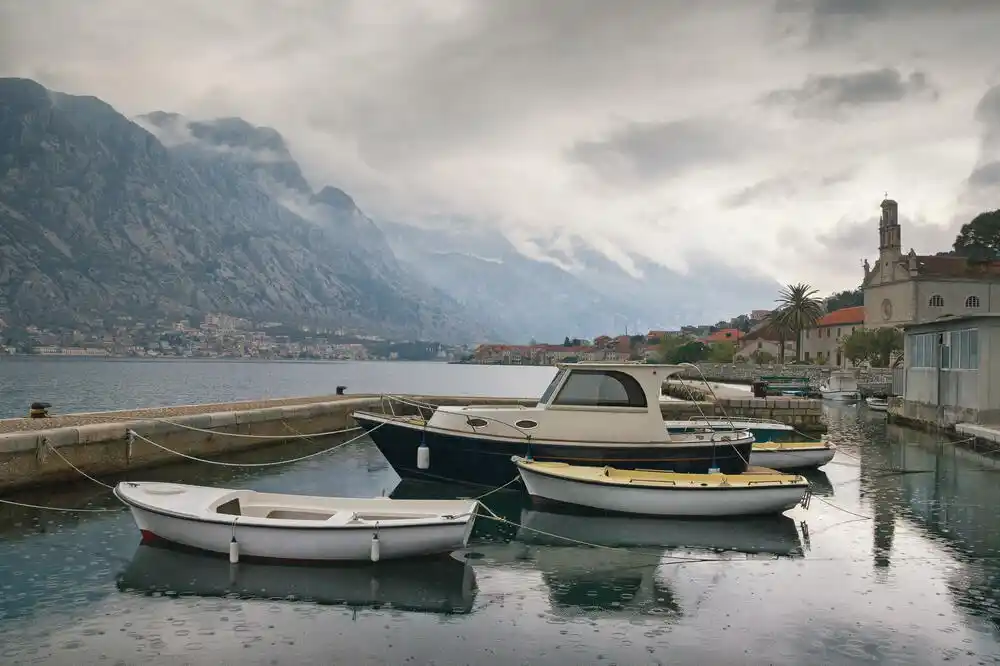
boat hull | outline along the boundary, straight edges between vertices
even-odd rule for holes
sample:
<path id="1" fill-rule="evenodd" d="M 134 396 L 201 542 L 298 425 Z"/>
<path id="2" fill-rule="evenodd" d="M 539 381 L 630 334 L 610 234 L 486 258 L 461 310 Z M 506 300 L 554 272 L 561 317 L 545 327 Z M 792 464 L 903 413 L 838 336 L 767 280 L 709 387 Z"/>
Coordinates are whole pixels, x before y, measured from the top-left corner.
<path id="1" fill-rule="evenodd" d="M 778 514 L 794 507 L 802 500 L 807 490 L 806 485 L 792 485 L 780 487 L 741 487 L 684 489 L 664 487 L 648 488 L 589 483 L 542 473 L 522 466 L 519 473 L 531 498 L 559 504 L 585 507 L 610 512 L 652 516 L 689 517 L 721 517 Z"/>
<path id="2" fill-rule="evenodd" d="M 823 398 L 828 400 L 846 402 L 852 402 L 858 400 L 860 394 L 856 391 L 848 391 L 826 390 L 821 389 L 820 391 Z"/>
<path id="3" fill-rule="evenodd" d="M 828 463 L 832 460 L 836 452 L 832 447 L 819 446 L 812 448 L 783 448 L 779 446 L 775 447 L 760 448 L 756 447 L 752 451 L 750 460 L 751 465 L 764 467 L 781 471 L 787 470 L 819 467 Z"/>
<path id="4" fill-rule="evenodd" d="M 402 422 L 388 422 L 373 415 L 355 413 L 354 418 L 367 432 L 384 457 L 401 477 L 456 481 L 495 488 L 508 483 L 519 475 L 510 457 L 529 455 L 537 461 L 555 461 L 590 466 L 610 466 L 691 473 L 707 473 L 712 466 L 727 474 L 737 474 L 746 471 L 753 442 L 751 438 L 739 443 L 697 444 L 621 444 L 617 443 L 587 444 L 535 442 L 513 439 L 496 439 L 447 434 Z M 418 448 L 423 440 L 429 450 L 429 465 L 426 470 L 417 467 Z"/>
<path id="5" fill-rule="evenodd" d="M 212 553 L 229 554 L 231 538 L 237 539 L 240 559 L 311 561 L 371 561 L 373 529 L 336 527 L 320 528 L 271 527 L 256 525 L 240 525 L 238 516 L 231 522 L 212 522 L 172 515 L 155 509 L 137 506 L 120 497 L 128 506 L 145 542 L 161 540 Z M 378 527 L 379 559 L 383 560 L 434 555 L 448 553 L 466 547 L 474 522 L 471 517 L 468 521 L 426 525 Z"/>

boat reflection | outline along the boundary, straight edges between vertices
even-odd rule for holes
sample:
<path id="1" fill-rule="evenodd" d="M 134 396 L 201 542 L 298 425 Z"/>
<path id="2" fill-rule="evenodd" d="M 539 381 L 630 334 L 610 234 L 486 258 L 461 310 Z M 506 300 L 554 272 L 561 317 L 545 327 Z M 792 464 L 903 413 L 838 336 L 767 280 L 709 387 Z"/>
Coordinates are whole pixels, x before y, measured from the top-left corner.
<path id="1" fill-rule="evenodd" d="M 787 516 L 764 517 L 755 519 L 702 521 L 607 515 L 577 512 L 569 509 L 557 511 L 523 508 L 520 517 L 520 526 L 513 541 L 505 544 L 480 544 L 469 548 L 471 560 L 487 566 L 507 565 L 532 568 L 540 573 L 552 611 L 556 616 L 648 614 L 678 620 L 682 615 L 682 606 L 671 578 L 684 575 L 681 569 L 669 567 L 672 557 L 722 559 L 736 558 L 738 553 L 776 557 L 803 557 L 803 547 L 795 521 Z"/>
<path id="2" fill-rule="evenodd" d="M 119 591 L 186 596 L 302 601 L 325 605 L 380 608 L 384 606 L 402 610 L 447 614 L 463 614 L 471 611 L 476 597 L 475 571 L 469 564 L 454 557 L 432 558 L 330 566 L 301 566 L 242 562 L 233 566 L 225 559 L 164 546 L 143 544 L 138 547 L 131 561 L 117 579 Z"/>
<path id="3" fill-rule="evenodd" d="M 727 551 L 785 556 L 803 556 L 802 543 L 794 519 L 783 515 L 744 519 L 702 520 L 617 516 L 569 511 L 555 511 L 530 508 L 522 510 L 517 540 L 532 544 L 562 546 L 573 545 L 568 539 L 606 547 L 627 548 L 690 549 L 722 552 Z"/>
<path id="4" fill-rule="evenodd" d="M 823 470 L 817 469 L 804 469 L 796 472 L 807 479 L 810 484 L 810 490 L 812 494 L 825 497 L 834 497 L 834 487 L 828 476 Z"/>

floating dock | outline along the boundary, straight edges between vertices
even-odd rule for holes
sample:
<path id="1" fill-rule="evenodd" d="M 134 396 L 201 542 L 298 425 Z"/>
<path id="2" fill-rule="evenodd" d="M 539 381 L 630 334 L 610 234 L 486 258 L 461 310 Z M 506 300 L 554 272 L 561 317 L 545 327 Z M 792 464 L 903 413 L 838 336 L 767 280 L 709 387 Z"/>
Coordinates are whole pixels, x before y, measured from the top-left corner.
<path id="1" fill-rule="evenodd" d="M 357 427 L 350 415 L 356 409 L 417 414 L 416 402 L 431 405 L 519 404 L 535 405 L 538 398 L 507 398 L 452 396 L 339 395 L 207 404 L 134 410 L 53 415 L 45 418 L 0 419 L 0 492 L 79 479 L 78 469 L 94 476 L 111 475 L 180 460 L 178 454 L 207 459 L 238 451 Z M 665 419 L 674 420 L 706 415 L 769 419 L 787 423 L 809 434 L 824 432 L 820 401 L 791 398 L 721 398 L 717 401 L 662 401 L 661 410 Z M 343 437 L 361 435 L 359 429 Z M 139 437 L 128 437 L 131 430 Z"/>

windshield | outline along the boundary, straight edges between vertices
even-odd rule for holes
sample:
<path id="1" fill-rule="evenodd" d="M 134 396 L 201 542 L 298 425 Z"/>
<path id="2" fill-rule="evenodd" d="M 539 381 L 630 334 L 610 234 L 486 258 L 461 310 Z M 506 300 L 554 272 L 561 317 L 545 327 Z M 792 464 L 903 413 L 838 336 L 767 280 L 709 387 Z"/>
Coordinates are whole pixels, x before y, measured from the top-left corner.
<path id="1" fill-rule="evenodd" d="M 568 372 L 568 368 L 561 368 L 554 377 L 544 392 L 539 400 L 540 403 L 546 404 L 550 401 L 555 390 Z"/>

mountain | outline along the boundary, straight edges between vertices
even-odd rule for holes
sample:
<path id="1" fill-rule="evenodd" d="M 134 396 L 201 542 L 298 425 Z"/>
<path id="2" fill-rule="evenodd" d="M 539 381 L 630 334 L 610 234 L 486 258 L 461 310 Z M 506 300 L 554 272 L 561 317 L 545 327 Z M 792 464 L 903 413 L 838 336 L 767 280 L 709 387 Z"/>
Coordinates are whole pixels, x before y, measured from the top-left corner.
<path id="1" fill-rule="evenodd" d="M 641 257 L 629 256 L 638 274 L 634 276 L 613 261 L 576 238 L 558 244 L 561 249 L 541 238 L 534 241 L 541 255 L 552 260 L 528 258 L 498 231 L 477 228 L 459 220 L 442 220 L 431 226 L 420 227 L 378 220 L 397 257 L 428 282 L 449 293 L 480 320 L 515 339 L 562 340 L 564 336 L 587 338 L 598 332 L 615 333 L 656 329 L 675 329 L 686 324 L 719 321 L 745 311 L 748 303 L 771 303 L 781 285 L 761 275 L 712 264 L 686 275 Z"/>
<path id="2" fill-rule="evenodd" d="M 214 311 L 248 318 L 332 326 L 396 337 L 465 341 L 491 337 L 494 332 L 479 325 L 452 297 L 429 285 L 396 260 L 383 234 L 344 192 L 330 186 L 313 193 L 278 132 L 234 118 L 195 123 L 175 114 L 156 112 L 131 121 L 97 98 L 55 93 L 28 79 L 0 79 L 0 318 L 8 323 L 70 326 L 127 316 L 141 318 L 187 316 Z"/>

